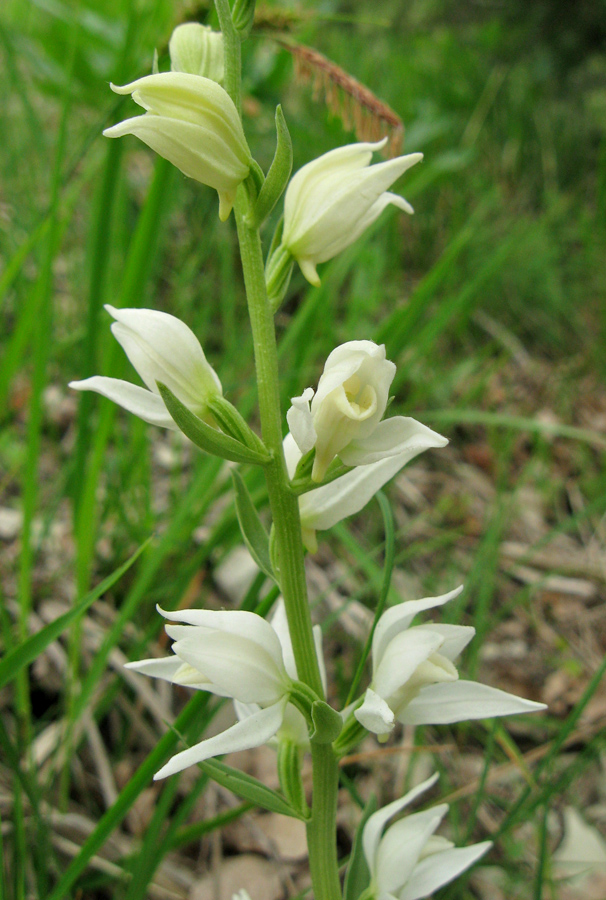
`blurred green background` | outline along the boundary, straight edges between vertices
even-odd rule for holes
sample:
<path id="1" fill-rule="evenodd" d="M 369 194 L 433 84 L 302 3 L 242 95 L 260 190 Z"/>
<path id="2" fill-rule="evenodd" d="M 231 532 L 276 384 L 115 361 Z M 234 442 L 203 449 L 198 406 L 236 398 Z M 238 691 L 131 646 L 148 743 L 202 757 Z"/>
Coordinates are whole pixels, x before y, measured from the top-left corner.
<path id="1" fill-rule="evenodd" d="M 296 75 L 283 39 L 313 47 L 355 77 L 400 115 L 405 126 L 404 152 L 422 151 L 426 158 L 395 186 L 417 210 L 411 219 L 391 209 L 352 248 L 321 268 L 322 287 L 310 288 L 297 271 L 278 317 L 284 401 L 316 382 L 327 354 L 341 341 L 368 338 L 383 342 L 398 367 L 393 411 L 413 415 L 450 437 L 450 450 L 425 459 L 390 492 L 396 513 L 398 573 L 391 599 L 468 585 L 452 621 L 471 621 L 492 646 L 522 639 L 530 655 L 521 667 L 510 659 L 490 665 L 478 645 L 467 659 L 467 673 L 553 704 L 541 726 L 523 728 L 515 739 L 477 725 L 450 730 L 458 754 L 487 751 L 487 765 L 513 759 L 524 774 L 524 753 L 577 737 L 576 753 L 551 764 L 511 817 L 512 796 L 488 791 L 460 808 L 456 836 L 487 834 L 479 812 L 488 803 L 501 838 L 497 854 L 508 899 L 559 896 L 549 858 L 559 834 L 548 827 L 548 810 L 571 796 L 591 804 L 604 741 L 598 704 L 585 739 L 574 731 L 599 692 L 599 668 L 606 646 L 606 626 L 599 610 L 604 597 L 606 276 L 606 4 L 603 0 L 494 0 L 373 0 L 262 4 L 244 54 L 245 131 L 254 154 L 266 171 L 274 152 L 274 106 L 282 102 L 293 140 L 296 168 L 335 146 L 357 139 L 338 116 L 339 93 L 330 106 Z M 150 72 L 154 48 L 164 55 L 172 28 L 183 20 L 215 21 L 206 6 L 165 0 L 4 0 L 0 9 L 0 167 L 0 558 L 3 643 L 14 649 L 35 626 L 73 603 L 123 562 L 153 531 L 155 543 L 90 613 L 102 635 L 91 643 L 81 622 L 65 637 L 63 667 L 23 674 L 3 706 L 2 770 L 14 798 L 3 806 L 6 896 L 25 896 L 23 885 L 43 896 L 113 896 L 144 897 L 165 853 L 188 843 L 181 833 L 192 812 L 175 784 L 162 787 L 146 838 L 119 857 L 113 874 L 85 866 L 113 828 L 120 828 L 138 793 L 117 787 L 120 808 L 84 853 L 58 846 L 44 803 L 63 816 L 72 804 L 96 821 L 112 804 L 70 761 L 72 752 L 88 768 L 80 725 L 87 711 L 102 733 L 111 766 L 144 760 L 149 748 L 128 733 L 132 689 L 106 666 L 116 648 L 135 659 L 158 631 L 153 606 L 226 602 L 214 572 L 240 539 L 221 466 L 91 395 L 71 396 L 65 384 L 94 374 L 133 377 L 111 335 L 103 304 L 160 308 L 182 318 L 196 332 L 231 401 L 256 424 L 252 353 L 233 222 L 219 223 L 215 192 L 189 181 L 135 140 L 106 141 L 101 129 L 135 112 L 131 102 L 112 95 L 107 83 L 125 83 Z M 380 579 L 381 516 L 374 506 L 327 537 L 313 565 L 346 602 L 372 606 Z M 334 644 L 335 701 L 343 698 L 358 645 L 346 628 Z M 30 768 L 26 750 L 47 740 L 39 765 Z M 338 616 L 321 605 L 328 586 L 314 596 L 326 624 Z M 261 477 L 251 471 L 247 483 L 264 504 Z M 442 774 L 460 786 L 456 754 Z M 443 897 L 478 896 L 464 883 Z M 257 578 L 246 601 L 254 605 L 262 586 Z M 107 725 L 117 695 L 125 705 Z M 166 838 L 169 811 L 180 815 Z M 531 851 L 519 826 L 531 828 Z"/>

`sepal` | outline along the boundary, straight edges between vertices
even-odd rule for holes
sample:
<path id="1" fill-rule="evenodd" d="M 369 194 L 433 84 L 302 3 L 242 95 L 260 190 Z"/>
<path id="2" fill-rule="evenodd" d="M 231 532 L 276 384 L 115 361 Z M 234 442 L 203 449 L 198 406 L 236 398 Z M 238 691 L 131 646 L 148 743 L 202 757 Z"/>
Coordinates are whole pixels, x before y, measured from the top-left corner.
<path id="1" fill-rule="evenodd" d="M 209 426 L 183 405 L 165 385 L 158 381 L 157 385 L 165 405 L 170 415 L 181 431 L 197 446 L 206 452 L 234 462 L 267 465 L 271 457 L 267 451 L 263 454 L 247 447 L 239 441 Z"/>

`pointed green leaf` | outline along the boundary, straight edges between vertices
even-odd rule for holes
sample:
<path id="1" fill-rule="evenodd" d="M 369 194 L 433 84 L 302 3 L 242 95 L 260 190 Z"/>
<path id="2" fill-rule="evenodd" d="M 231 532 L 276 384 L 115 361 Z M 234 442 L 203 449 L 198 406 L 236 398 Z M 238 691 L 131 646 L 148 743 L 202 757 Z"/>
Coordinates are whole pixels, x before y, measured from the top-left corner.
<path id="1" fill-rule="evenodd" d="M 232 20 L 235 28 L 239 35 L 241 40 L 244 40 L 249 34 L 253 26 L 255 10 L 256 0 L 235 0 L 232 9 Z"/>
<path id="2" fill-rule="evenodd" d="M 370 883 L 370 874 L 363 850 L 362 837 L 364 827 L 369 818 L 376 810 L 377 806 L 376 797 L 372 795 L 366 805 L 355 835 L 353 846 L 346 873 L 344 889 L 344 900 L 358 900 Z"/>
<path id="3" fill-rule="evenodd" d="M 265 786 L 262 782 L 250 776 L 217 760 L 208 760 L 199 764 L 203 771 L 219 784 L 228 789 L 238 796 L 251 801 L 261 807 L 270 811 L 296 818 L 303 820 L 303 816 L 299 813 L 278 793 Z"/>
<path id="4" fill-rule="evenodd" d="M 253 216 L 256 224 L 260 225 L 271 212 L 287 186 L 292 169 L 293 159 L 292 143 L 282 108 L 279 104 L 276 109 L 275 117 L 277 136 L 277 143 L 273 160 L 254 207 Z"/>
<path id="5" fill-rule="evenodd" d="M 178 400 L 172 392 L 164 384 L 157 382 L 158 388 L 169 413 L 182 432 L 199 448 L 213 455 L 236 462 L 266 465 L 270 458 L 268 454 L 262 454 L 247 447 L 244 444 L 208 425 L 200 419 Z"/>
<path id="6" fill-rule="evenodd" d="M 343 724 L 343 720 L 341 715 L 324 701 L 317 700 L 312 704 L 311 711 L 312 721 L 315 729 L 310 739 L 321 744 L 329 744 L 336 740 L 342 731 Z"/>
<path id="7" fill-rule="evenodd" d="M 237 471 L 231 471 L 234 488 L 236 512 L 242 534 L 247 547 L 256 564 L 269 578 L 276 580 L 270 560 L 268 535 L 259 517 L 243 479 Z"/>
<path id="8" fill-rule="evenodd" d="M 100 597 L 115 584 L 132 565 L 147 546 L 152 538 L 150 537 L 130 558 L 127 562 L 117 569 L 94 589 L 88 593 L 67 612 L 57 618 L 9 652 L 0 661 L 0 689 L 15 677 L 20 670 L 32 662 L 77 619 Z"/>

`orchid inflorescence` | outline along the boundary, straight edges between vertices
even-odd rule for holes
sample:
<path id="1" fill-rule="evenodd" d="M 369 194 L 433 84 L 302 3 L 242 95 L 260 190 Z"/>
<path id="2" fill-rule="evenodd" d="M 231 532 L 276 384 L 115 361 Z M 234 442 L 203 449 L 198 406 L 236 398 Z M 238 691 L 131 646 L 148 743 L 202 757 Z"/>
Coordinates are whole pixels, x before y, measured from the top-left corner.
<path id="1" fill-rule="evenodd" d="M 305 165 L 289 180 L 293 155 L 283 114 L 277 113 L 278 142 L 274 162 L 266 177 L 251 155 L 238 107 L 239 85 L 238 55 L 233 49 L 251 27 L 253 0 L 237 0 L 231 12 L 227 0 L 216 0 L 223 35 L 195 22 L 177 27 L 170 41 L 171 72 L 154 72 L 114 91 L 129 95 L 146 111 L 104 131 L 109 138 L 133 133 L 189 177 L 218 191 L 221 221 L 235 210 L 257 358 L 262 439 L 256 434 L 224 396 L 220 380 L 190 328 L 172 315 L 149 309 L 106 309 L 114 320 L 112 330 L 146 387 L 100 375 L 70 384 L 76 390 L 98 392 L 150 424 L 182 432 L 201 449 L 237 463 L 259 465 L 265 470 L 273 529 L 268 536 L 242 478 L 234 472 L 236 508 L 245 543 L 258 566 L 282 592 L 269 619 L 244 610 L 157 610 L 167 620 L 166 633 L 173 642 L 170 655 L 128 663 L 128 669 L 233 701 L 237 720 L 229 729 L 176 753 L 154 776 L 161 779 L 224 754 L 268 743 L 276 748 L 284 811 L 307 821 L 311 875 L 317 899 L 338 900 L 341 896 L 335 837 L 338 760 L 369 732 L 385 742 L 399 722 L 405 725 L 441 724 L 537 711 L 542 705 L 460 677 L 455 662 L 475 633 L 474 627 L 416 620 L 422 614 L 438 610 L 461 594 L 461 587 L 441 596 L 401 602 L 384 610 L 375 622 L 371 650 L 372 672 L 366 688 L 341 711 L 329 707 L 320 627 L 311 625 L 303 565 L 304 551 L 317 551 L 317 533 L 360 511 L 399 470 L 423 451 L 444 447 L 448 440 L 411 417 L 386 415 L 396 368 L 383 346 L 366 339 L 343 342 L 328 357 L 316 388 L 305 387 L 286 413 L 288 433 L 276 404 L 277 366 L 273 314 L 286 292 L 295 260 L 309 283 L 320 284 L 317 267 L 349 246 L 391 205 L 412 214 L 408 201 L 387 189 L 423 156 L 417 153 L 370 165 L 372 157 L 386 142 L 352 144 L 334 150 Z M 418 900 L 454 878 L 489 850 L 490 841 L 459 849 L 435 832 L 449 807 L 443 804 L 390 821 L 436 783 L 437 774 L 392 803 L 366 817 L 356 843 L 364 858 L 366 875 L 352 895 L 367 900 Z M 258 230 L 284 192 L 284 209 L 266 261 L 262 258 Z M 301 757 L 311 752 L 313 771 L 311 811 L 301 780 Z M 250 900 L 244 888 L 235 900 Z"/>

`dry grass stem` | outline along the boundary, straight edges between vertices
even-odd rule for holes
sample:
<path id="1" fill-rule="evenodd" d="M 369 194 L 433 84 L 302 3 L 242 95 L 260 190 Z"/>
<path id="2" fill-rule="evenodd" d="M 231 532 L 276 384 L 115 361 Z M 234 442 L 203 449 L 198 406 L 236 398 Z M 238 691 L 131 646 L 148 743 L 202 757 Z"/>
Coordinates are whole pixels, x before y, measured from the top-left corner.
<path id="1" fill-rule="evenodd" d="M 405 127 L 399 116 L 386 104 L 378 98 L 364 85 L 335 63 L 314 49 L 282 38 L 279 43 L 293 56 L 297 81 L 301 83 L 311 83 L 315 101 L 322 99 L 331 113 L 340 118 L 346 130 L 353 130 L 360 141 L 378 141 L 387 135 L 388 141 L 384 152 L 390 157 L 396 157 L 401 151 Z"/>

